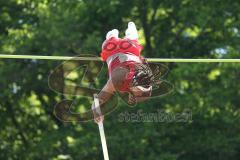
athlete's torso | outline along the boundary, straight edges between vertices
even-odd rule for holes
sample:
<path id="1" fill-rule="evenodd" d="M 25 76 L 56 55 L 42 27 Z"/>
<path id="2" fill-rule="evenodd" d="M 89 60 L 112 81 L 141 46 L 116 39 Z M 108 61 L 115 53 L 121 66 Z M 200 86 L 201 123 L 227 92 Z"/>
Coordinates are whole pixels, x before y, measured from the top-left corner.
<path id="1" fill-rule="evenodd" d="M 101 56 L 103 60 L 107 62 L 110 76 L 112 71 L 112 70 L 119 65 L 123 63 L 125 64 L 129 62 L 133 62 L 140 63 L 142 62 L 142 59 L 140 55 L 142 48 L 142 47 L 138 42 L 137 40 L 131 40 L 126 38 L 122 39 L 113 37 L 104 42 L 102 49 Z"/>
<path id="2" fill-rule="evenodd" d="M 110 75 L 111 75 L 112 70 L 116 67 L 119 66 L 124 63 L 124 64 L 135 63 L 133 62 L 138 63 L 142 63 L 142 61 L 141 57 L 139 57 L 130 53 L 129 54 L 117 53 L 109 57 L 108 58 L 106 61 L 107 63 Z"/>

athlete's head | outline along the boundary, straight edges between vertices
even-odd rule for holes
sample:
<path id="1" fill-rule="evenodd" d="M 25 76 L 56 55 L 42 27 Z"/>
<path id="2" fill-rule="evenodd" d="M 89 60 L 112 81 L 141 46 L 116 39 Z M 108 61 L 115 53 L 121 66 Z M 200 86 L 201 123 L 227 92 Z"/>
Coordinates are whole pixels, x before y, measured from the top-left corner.
<path id="1" fill-rule="evenodd" d="M 146 96 L 150 96 L 151 94 L 152 89 L 151 85 L 153 80 L 153 76 L 151 70 L 148 66 L 147 64 L 137 63 L 132 66 L 133 67 L 135 67 L 133 69 L 128 66 L 124 66 L 118 67 L 113 70 L 111 75 L 111 79 L 115 88 L 116 91 L 121 92 L 129 92 L 135 96 L 139 97 Z"/>

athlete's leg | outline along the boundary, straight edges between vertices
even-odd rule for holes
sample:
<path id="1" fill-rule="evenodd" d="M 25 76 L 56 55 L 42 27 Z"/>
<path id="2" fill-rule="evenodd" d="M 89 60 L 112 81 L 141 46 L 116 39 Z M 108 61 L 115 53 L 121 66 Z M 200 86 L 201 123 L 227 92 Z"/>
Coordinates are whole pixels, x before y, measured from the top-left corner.
<path id="1" fill-rule="evenodd" d="M 103 48 L 106 43 L 106 41 L 113 37 L 118 39 L 119 33 L 120 32 L 116 29 L 114 29 L 110 31 L 106 34 L 106 39 L 102 44 L 102 50 Z"/>

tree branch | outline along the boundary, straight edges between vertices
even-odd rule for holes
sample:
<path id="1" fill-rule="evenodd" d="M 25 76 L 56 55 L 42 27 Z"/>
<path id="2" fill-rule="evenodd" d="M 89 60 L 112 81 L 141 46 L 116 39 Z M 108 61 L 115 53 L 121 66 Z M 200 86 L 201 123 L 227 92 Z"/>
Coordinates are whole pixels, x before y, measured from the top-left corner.
<path id="1" fill-rule="evenodd" d="M 147 55 L 151 57 L 152 52 L 151 39 L 150 40 L 151 34 L 151 28 L 149 24 L 147 19 L 147 15 L 148 9 L 146 3 L 148 3 L 144 0 L 140 0 L 142 1 L 140 2 L 138 7 L 139 9 L 139 17 L 143 27 L 145 37 L 146 45 L 146 53 L 149 54 Z"/>

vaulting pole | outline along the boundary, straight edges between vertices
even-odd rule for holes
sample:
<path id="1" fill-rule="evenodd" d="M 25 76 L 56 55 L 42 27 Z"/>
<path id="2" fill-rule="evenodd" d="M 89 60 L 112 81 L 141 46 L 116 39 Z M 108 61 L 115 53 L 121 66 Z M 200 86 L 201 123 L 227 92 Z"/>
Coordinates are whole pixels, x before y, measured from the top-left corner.
<path id="1" fill-rule="evenodd" d="M 105 136 L 103 123 L 102 121 L 98 123 L 99 130 L 100 134 L 102 147 L 104 158 L 104 160 L 109 160 L 107 145 Z M 94 106 L 96 110 L 96 112 L 100 115 L 101 115 L 101 111 L 100 109 L 98 95 L 96 94 L 94 94 L 94 104 L 95 104 Z"/>

